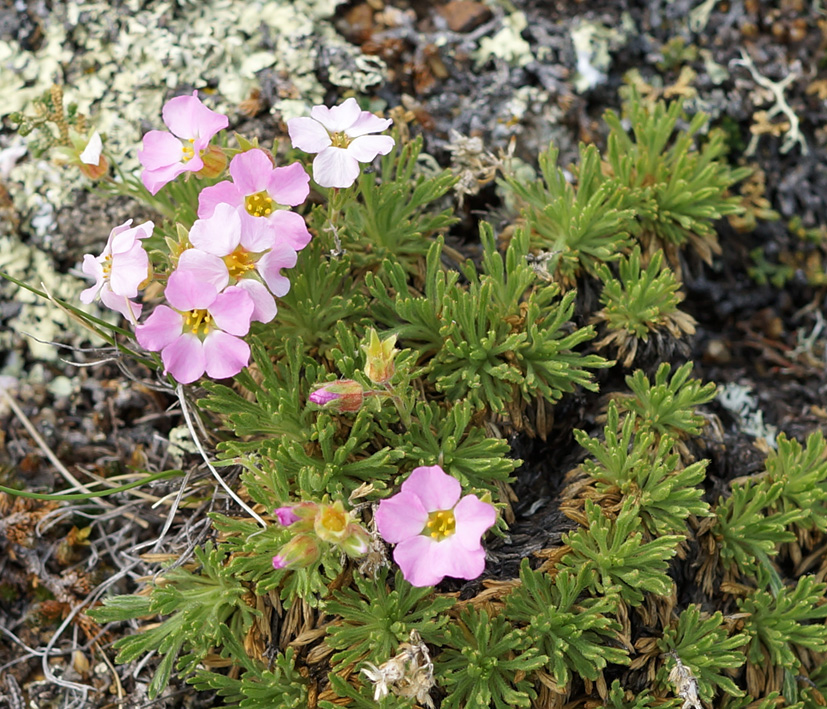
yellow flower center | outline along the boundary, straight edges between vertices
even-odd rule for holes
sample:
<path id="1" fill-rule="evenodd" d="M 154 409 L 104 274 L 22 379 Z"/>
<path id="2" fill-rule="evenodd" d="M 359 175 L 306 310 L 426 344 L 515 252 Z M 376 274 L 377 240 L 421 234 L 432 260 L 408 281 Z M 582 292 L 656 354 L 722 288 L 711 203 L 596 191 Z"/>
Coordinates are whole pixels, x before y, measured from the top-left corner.
<path id="1" fill-rule="evenodd" d="M 227 267 L 230 277 L 237 279 L 243 277 L 249 271 L 255 269 L 255 264 L 250 261 L 250 253 L 241 247 L 237 247 L 232 253 L 224 257 L 224 261 Z"/>
<path id="2" fill-rule="evenodd" d="M 194 139 L 189 139 L 187 144 L 182 144 L 182 162 L 186 163 L 193 158 L 195 154 L 194 149 Z"/>
<path id="3" fill-rule="evenodd" d="M 424 529 L 422 533 L 429 536 L 437 541 L 441 541 L 455 533 L 456 523 L 453 510 L 439 510 L 430 513 Z"/>
<path id="4" fill-rule="evenodd" d="M 327 506 L 322 513 L 321 523 L 325 530 L 334 534 L 341 533 L 345 528 L 347 523 L 346 514 L 342 511 L 333 506 Z"/>
<path id="5" fill-rule="evenodd" d="M 111 274 L 112 264 L 112 255 L 110 254 L 105 256 L 104 262 L 101 264 L 104 277 L 109 278 Z"/>
<path id="6" fill-rule="evenodd" d="M 345 133 L 341 132 L 335 132 L 331 137 L 332 147 L 345 148 L 349 145 L 351 141 Z"/>
<path id="7" fill-rule="evenodd" d="M 212 318 L 208 311 L 204 309 L 194 309 L 185 314 L 185 327 L 190 328 L 193 334 L 199 335 L 199 330 L 203 330 L 203 334 L 208 334 L 211 329 L 211 324 Z"/>
<path id="8" fill-rule="evenodd" d="M 245 196 L 245 208 L 248 213 L 255 217 L 268 217 L 273 211 L 275 204 L 266 191 L 262 191 L 257 193 Z"/>

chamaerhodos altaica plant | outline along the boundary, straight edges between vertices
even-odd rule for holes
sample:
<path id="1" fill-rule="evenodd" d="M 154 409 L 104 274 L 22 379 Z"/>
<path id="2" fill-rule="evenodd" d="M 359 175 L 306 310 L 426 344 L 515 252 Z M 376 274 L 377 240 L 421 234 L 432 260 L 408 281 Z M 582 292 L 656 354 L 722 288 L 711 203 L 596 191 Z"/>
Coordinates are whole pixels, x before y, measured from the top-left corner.
<path id="1" fill-rule="evenodd" d="M 354 96 L 287 121 L 287 134 L 267 147 L 227 131 L 230 122 L 197 93 L 170 98 L 162 115 L 168 130 L 149 130 L 138 153 L 141 175 L 110 176 L 104 138 L 83 137 L 76 113 L 62 111 L 62 92 L 53 90 L 23 127 L 63 121 L 60 147 L 106 194 L 128 196 L 153 213 L 153 220 L 114 225 L 101 255 L 86 255 L 81 270 L 95 282 L 79 297 L 124 315 L 123 327 L 71 303 L 59 303 L 143 371 L 179 405 L 190 436 L 210 477 L 185 476 L 168 525 L 198 513 L 204 536 L 129 591 L 84 612 L 101 624 L 130 623 L 130 632 L 114 644 L 117 663 L 132 663 L 150 702 L 166 701 L 173 676 L 213 695 L 215 707 L 498 709 L 557 707 L 672 708 L 822 706 L 827 688 L 827 637 L 823 545 L 827 524 L 827 447 L 820 432 L 800 441 L 782 433 L 759 473 L 738 477 L 720 470 L 713 382 L 704 382 L 686 359 L 696 323 L 681 309 L 681 264 L 694 251 L 708 264 L 721 249 L 715 220 L 745 211 L 730 189 L 750 172 L 727 162 L 724 138 L 700 111 L 689 117 L 682 102 L 645 102 L 632 90 L 618 112 L 605 112 L 605 146 L 580 144 L 575 165 L 562 167 L 554 143 L 538 156 L 539 180 L 526 180 L 499 161 L 505 209 L 471 221 L 454 209 L 455 173 L 426 169 L 425 143 Z M 176 506 L 210 487 L 216 488 L 207 514 Z M 61 502 L 89 498 L 74 494 L 46 496 Z"/>

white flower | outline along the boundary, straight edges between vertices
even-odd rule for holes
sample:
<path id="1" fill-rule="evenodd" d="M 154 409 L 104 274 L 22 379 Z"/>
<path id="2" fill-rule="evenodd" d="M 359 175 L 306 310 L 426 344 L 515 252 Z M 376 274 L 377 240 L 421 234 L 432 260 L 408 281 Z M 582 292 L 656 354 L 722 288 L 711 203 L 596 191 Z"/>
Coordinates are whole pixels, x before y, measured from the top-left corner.
<path id="1" fill-rule="evenodd" d="M 378 155 L 387 155 L 396 143 L 392 137 L 384 135 L 369 135 L 387 129 L 393 122 L 389 119 L 382 119 L 367 111 L 362 111 L 354 98 L 350 98 L 336 107 L 315 106 L 311 111 L 311 117 L 292 118 L 288 122 L 288 130 L 293 146 L 309 153 L 318 153 L 313 163 L 313 178 L 322 187 L 347 188 L 353 184 L 360 172 L 359 163 L 369 163 Z"/>

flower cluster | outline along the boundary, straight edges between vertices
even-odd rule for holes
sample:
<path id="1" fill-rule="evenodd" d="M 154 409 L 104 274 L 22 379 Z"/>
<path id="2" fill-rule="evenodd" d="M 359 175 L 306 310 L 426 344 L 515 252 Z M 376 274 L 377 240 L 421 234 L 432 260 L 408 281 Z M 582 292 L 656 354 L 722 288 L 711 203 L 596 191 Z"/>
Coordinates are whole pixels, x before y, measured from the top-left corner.
<path id="1" fill-rule="evenodd" d="M 271 153 L 253 146 L 228 158 L 227 151 L 210 141 L 229 124 L 228 118 L 207 108 L 195 93 L 167 101 L 161 115 L 169 131 L 149 130 L 138 153 L 143 169 L 140 180 L 152 196 L 183 174 L 215 180 L 228 168 L 229 178 L 199 190 L 196 222 L 175 244 L 168 238 L 170 272 L 155 273 L 143 242 L 154 234 L 152 221 L 132 228 L 131 221 L 113 229 L 101 256 L 85 255 L 82 270 L 96 282 L 81 294 L 82 303 L 90 303 L 98 297 L 105 306 L 124 314 L 135 327 L 136 339 L 144 349 L 160 353 L 165 372 L 186 385 L 205 375 L 221 379 L 235 375 L 250 362 L 250 347 L 244 340 L 253 321 L 268 323 L 277 315 L 276 298 L 286 295 L 291 283 L 282 271 L 296 266 L 299 253 L 312 239 L 303 216 L 290 209 L 304 203 L 309 193 L 309 176 L 300 162 L 276 167 Z M 391 150 L 393 138 L 367 134 L 386 129 L 391 122 L 360 110 L 353 98 L 336 107 L 314 106 L 310 117 L 291 122 L 290 132 L 296 146 L 319 154 L 314 163 L 314 176 L 320 185 L 346 187 L 358 176 L 359 164 Z M 141 324 L 142 305 L 136 301 L 140 289 L 155 279 L 165 284 L 164 299 Z M 78 159 L 89 166 L 101 162 L 100 137 L 95 133 Z"/>
<path id="2" fill-rule="evenodd" d="M 274 569 L 295 568 L 304 568 L 316 562 L 321 554 L 322 542 L 331 544 L 352 558 L 363 556 L 368 551 L 369 539 L 368 532 L 356 521 L 352 512 L 346 511 L 341 501 L 337 501 L 332 504 L 305 502 L 279 508 L 274 513 L 281 524 L 290 528 L 294 535 L 272 559 Z"/>

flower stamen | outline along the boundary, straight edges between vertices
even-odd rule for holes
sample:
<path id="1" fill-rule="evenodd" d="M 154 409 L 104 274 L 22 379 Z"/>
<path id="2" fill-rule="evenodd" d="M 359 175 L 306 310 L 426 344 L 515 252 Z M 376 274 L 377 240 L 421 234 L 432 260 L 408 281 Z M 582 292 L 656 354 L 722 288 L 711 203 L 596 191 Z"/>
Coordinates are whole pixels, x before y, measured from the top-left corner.
<path id="1" fill-rule="evenodd" d="M 331 135 L 332 147 L 343 148 L 347 148 L 351 141 L 349 137 L 343 132 L 336 132 Z"/>
<path id="2" fill-rule="evenodd" d="M 429 514 L 423 533 L 429 536 L 437 541 L 441 541 L 455 533 L 456 523 L 453 510 L 437 510 Z"/>
<path id="3" fill-rule="evenodd" d="M 189 139 L 187 142 L 182 144 L 182 162 L 186 163 L 193 158 L 195 154 L 194 147 L 194 139 Z"/>
<path id="4" fill-rule="evenodd" d="M 212 317 L 206 309 L 194 309 L 185 314 L 185 327 L 189 328 L 194 335 L 199 335 L 199 330 L 203 329 L 204 336 L 209 333 L 212 327 L 211 323 Z"/>
<path id="5" fill-rule="evenodd" d="M 266 191 L 260 191 L 260 192 L 245 196 L 244 204 L 246 211 L 251 215 L 255 217 L 268 217 L 273 211 L 275 204 Z"/>
<path id="6" fill-rule="evenodd" d="M 230 277 L 235 279 L 242 278 L 248 272 L 255 269 L 255 263 L 250 262 L 250 253 L 241 247 L 237 247 L 233 252 L 223 258 L 227 267 Z"/>

